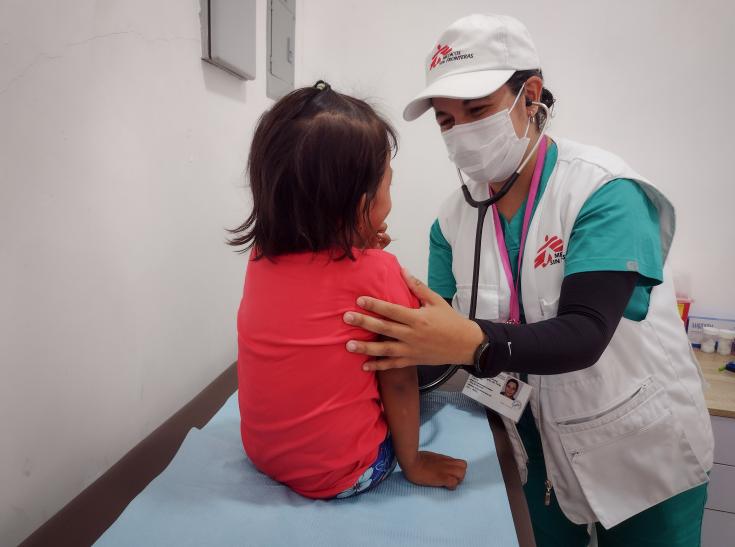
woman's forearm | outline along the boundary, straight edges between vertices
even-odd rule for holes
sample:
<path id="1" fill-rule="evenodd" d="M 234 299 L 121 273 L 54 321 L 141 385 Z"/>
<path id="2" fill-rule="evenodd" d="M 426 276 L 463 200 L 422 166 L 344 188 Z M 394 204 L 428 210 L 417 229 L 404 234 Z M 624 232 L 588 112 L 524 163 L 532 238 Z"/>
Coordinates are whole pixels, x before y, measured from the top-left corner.
<path id="1" fill-rule="evenodd" d="M 570 275 L 564 279 L 556 317 L 535 323 L 522 325 L 511 325 L 481 320 L 476 321 L 491 341 L 491 349 L 481 367 L 486 377 L 497 375 L 500 371 L 536 374 L 558 374 L 582 369 L 595 364 L 610 341 L 623 315 L 637 282 L 638 274 L 634 272 L 588 272 Z M 477 374 L 473 367 L 471 373 Z"/>

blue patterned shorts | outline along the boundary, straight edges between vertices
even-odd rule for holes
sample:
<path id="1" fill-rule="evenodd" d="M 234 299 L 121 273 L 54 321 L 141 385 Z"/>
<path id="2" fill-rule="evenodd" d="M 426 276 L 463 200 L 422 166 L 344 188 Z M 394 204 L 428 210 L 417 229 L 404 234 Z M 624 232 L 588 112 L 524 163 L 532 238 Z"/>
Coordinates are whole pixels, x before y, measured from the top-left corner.
<path id="1" fill-rule="evenodd" d="M 373 464 L 361 475 L 353 486 L 338 494 L 335 498 L 347 498 L 364 492 L 374 487 L 388 477 L 395 468 L 397 463 L 391 438 L 389 434 L 379 447 L 378 454 Z"/>

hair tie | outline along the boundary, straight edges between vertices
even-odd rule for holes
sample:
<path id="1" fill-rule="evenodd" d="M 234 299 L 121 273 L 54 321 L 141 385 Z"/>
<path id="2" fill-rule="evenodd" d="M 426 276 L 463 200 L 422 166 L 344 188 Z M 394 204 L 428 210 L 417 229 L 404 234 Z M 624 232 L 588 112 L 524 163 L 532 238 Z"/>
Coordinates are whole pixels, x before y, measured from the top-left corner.
<path id="1" fill-rule="evenodd" d="M 331 87 L 328 83 L 323 80 L 320 80 L 315 83 L 313 87 L 320 91 L 325 91 L 323 90 L 331 89 Z"/>

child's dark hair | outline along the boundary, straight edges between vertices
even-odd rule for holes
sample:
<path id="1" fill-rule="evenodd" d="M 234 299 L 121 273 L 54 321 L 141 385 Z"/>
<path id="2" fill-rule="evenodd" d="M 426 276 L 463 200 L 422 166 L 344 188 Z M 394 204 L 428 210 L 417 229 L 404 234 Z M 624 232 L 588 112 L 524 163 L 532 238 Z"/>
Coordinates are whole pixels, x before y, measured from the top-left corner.
<path id="1" fill-rule="evenodd" d="M 314 87 L 297 89 L 281 99 L 259 119 L 252 143 L 248 163 L 248 172 L 253 198 L 253 210 L 243 224 L 229 232 L 236 235 L 228 243 L 234 246 L 244 246 L 239 252 L 253 248 L 254 259 L 271 258 L 288 253 L 330 251 L 334 259 L 353 258 L 352 247 L 359 237 L 358 230 L 368 219 L 369 208 L 385 172 L 390 154 L 397 146 L 396 131 L 364 101 L 337 92 L 320 80 Z M 364 206 L 358 211 L 362 195 L 366 196 Z"/>

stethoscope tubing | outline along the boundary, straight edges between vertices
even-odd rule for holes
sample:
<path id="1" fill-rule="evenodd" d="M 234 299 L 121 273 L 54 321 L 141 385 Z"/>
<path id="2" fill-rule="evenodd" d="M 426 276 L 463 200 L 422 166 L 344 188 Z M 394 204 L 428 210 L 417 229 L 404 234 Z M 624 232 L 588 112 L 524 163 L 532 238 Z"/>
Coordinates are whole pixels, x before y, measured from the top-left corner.
<path id="1" fill-rule="evenodd" d="M 482 236 L 485 218 L 490 207 L 502 198 L 508 192 L 519 176 L 519 172 L 515 172 L 499 191 L 486 200 L 478 201 L 473 199 L 465 183 L 461 186 L 466 202 L 476 208 L 478 213 L 474 251 L 474 258 L 471 290 L 470 307 L 468 318 L 473 321 L 476 317 L 477 301 L 478 297 Z M 459 365 L 451 365 L 444 373 L 429 383 L 419 387 L 420 392 L 429 392 L 439 387 L 451 378 L 459 369 Z"/>
<path id="2" fill-rule="evenodd" d="M 471 289 L 470 306 L 468 318 L 472 320 L 476 319 L 476 313 L 479 284 L 479 275 L 481 255 L 482 234 L 485 220 L 488 210 L 508 193 L 545 136 L 550 114 L 549 108 L 542 103 L 533 102 L 546 111 L 546 121 L 532 150 L 514 173 L 503 185 L 499 191 L 491 194 L 489 198 L 484 200 L 475 200 L 465 182 L 460 170 L 457 169 L 458 176 L 462 184 L 461 188 L 465 201 L 471 206 L 477 209 L 478 213 L 474 251 L 473 273 Z M 431 391 L 439 387 L 451 378 L 459 369 L 460 365 L 451 365 L 443 374 L 429 383 L 419 387 L 419 391 L 422 393 Z"/>

